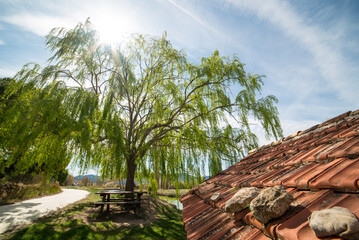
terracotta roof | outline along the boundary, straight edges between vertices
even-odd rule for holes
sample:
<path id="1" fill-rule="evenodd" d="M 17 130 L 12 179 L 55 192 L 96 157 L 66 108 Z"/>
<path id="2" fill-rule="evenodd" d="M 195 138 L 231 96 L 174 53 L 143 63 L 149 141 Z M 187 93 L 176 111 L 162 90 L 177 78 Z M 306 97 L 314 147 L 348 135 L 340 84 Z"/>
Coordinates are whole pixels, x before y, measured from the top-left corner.
<path id="1" fill-rule="evenodd" d="M 308 224 L 308 218 L 314 210 L 330 208 L 334 206 L 341 206 L 347 208 L 359 218 L 359 110 L 352 112 L 348 112 L 306 130 L 298 132 L 280 140 L 251 151 L 249 155 L 239 162 L 206 181 L 200 185 L 190 190 L 190 193 L 181 198 L 183 205 L 183 219 L 188 239 L 287 239 L 317 239 Z M 236 213 L 227 213 L 223 211 L 224 205 L 235 193 L 239 188 L 253 186 L 264 189 L 275 185 L 282 185 L 294 198 L 289 210 L 279 218 L 269 221 L 265 226 L 255 219 L 252 212 L 248 208 Z M 216 192 L 222 193 L 223 198 L 216 202 L 211 202 L 210 197 Z"/>

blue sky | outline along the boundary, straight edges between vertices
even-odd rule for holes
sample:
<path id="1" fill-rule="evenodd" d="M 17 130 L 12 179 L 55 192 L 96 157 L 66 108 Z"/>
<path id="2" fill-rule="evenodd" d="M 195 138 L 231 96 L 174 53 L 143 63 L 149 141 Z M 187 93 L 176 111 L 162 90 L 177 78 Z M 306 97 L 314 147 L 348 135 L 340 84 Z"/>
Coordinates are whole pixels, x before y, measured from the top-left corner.
<path id="1" fill-rule="evenodd" d="M 160 36 L 166 30 L 168 38 L 176 48 L 185 50 L 192 61 L 197 61 L 202 57 L 209 56 L 216 48 L 223 55 L 231 56 L 235 53 L 245 65 L 248 72 L 266 75 L 263 95 L 273 94 L 279 99 L 278 108 L 283 129 L 286 136 L 300 130 L 304 130 L 316 124 L 350 110 L 359 109 L 359 13 L 359 1 L 331 0 L 314 1 L 310 0 L 293 1 L 275 0 L 181 0 L 92 1 L 80 0 L 75 1 L 17 0 L 0 0 L 0 77 L 13 76 L 26 62 L 37 62 L 44 65 L 50 53 L 44 47 L 44 36 L 54 27 L 64 27 L 71 28 L 88 17 L 106 40 L 120 39 L 124 34 L 139 33 Z M 265 144 L 271 141 L 265 139 L 259 125 L 253 125 L 260 138 L 260 143 Z"/>

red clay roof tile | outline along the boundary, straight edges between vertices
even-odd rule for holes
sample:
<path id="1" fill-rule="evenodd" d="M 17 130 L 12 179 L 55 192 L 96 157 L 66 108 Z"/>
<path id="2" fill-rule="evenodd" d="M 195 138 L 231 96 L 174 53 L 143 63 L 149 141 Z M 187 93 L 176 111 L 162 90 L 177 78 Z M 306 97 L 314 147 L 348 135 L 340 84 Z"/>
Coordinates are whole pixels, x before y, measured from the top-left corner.
<path id="1" fill-rule="evenodd" d="M 339 133 L 338 138 L 345 138 L 354 136 L 358 135 L 359 126 L 357 125 L 353 125 L 355 126 L 352 126 L 344 130 Z"/>
<path id="2" fill-rule="evenodd" d="M 359 153 L 359 137 L 357 136 L 356 136 L 352 138 L 348 138 L 347 140 L 341 142 L 341 144 L 328 153 L 328 157 L 331 158 L 344 157 L 348 157 L 354 155 L 358 155 Z"/>
<path id="3" fill-rule="evenodd" d="M 241 221 L 243 217 L 244 217 L 250 212 L 249 208 L 247 208 L 243 209 L 243 210 L 239 212 L 233 213 L 233 218 L 238 221 Z"/>
<path id="4" fill-rule="evenodd" d="M 350 116 L 348 115 L 352 112 L 350 111 L 347 112 L 342 114 L 338 116 L 328 120 L 319 125 L 319 127 L 322 126 L 328 125 L 328 124 L 340 121 L 341 120 L 348 116 Z"/>
<path id="5" fill-rule="evenodd" d="M 268 172 L 260 177 L 257 178 L 253 180 L 250 184 L 250 186 L 255 187 L 261 187 L 266 186 L 265 183 L 279 176 L 287 171 L 287 170 L 292 167 L 287 168 L 289 167 L 282 169 L 273 169 L 273 170 Z"/>
<path id="6" fill-rule="evenodd" d="M 201 184 L 198 186 L 198 190 L 201 195 L 213 189 L 215 186 L 212 182 L 212 184 L 208 184 L 204 183 L 205 184 Z"/>
<path id="7" fill-rule="evenodd" d="M 207 235 L 212 235 L 211 233 L 214 231 L 219 231 L 223 226 L 224 225 L 229 223 L 230 219 L 226 214 L 221 212 L 217 210 L 212 212 L 213 214 L 208 215 L 208 214 L 203 217 L 203 219 L 198 220 L 202 220 L 202 224 L 198 225 L 194 225 L 185 229 L 191 234 L 187 235 L 189 239 L 199 239 L 206 236 Z"/>
<path id="8" fill-rule="evenodd" d="M 255 228 L 254 228 L 245 235 L 240 237 L 241 238 L 232 238 L 235 239 L 240 239 L 257 240 L 266 240 L 271 239 L 266 236 L 259 230 Z"/>
<path id="9" fill-rule="evenodd" d="M 359 190 L 357 184 L 358 179 L 359 181 L 359 159 L 347 159 L 345 158 L 340 160 L 338 164 L 337 163 L 335 167 L 329 168 L 321 174 L 309 181 L 309 188 L 313 190 L 316 189 L 332 189 L 337 190 L 343 192 L 349 191 L 354 192 Z"/>
<path id="10" fill-rule="evenodd" d="M 203 184 L 190 190 L 190 193 L 181 198 L 183 205 L 183 219 L 187 233 L 188 239 L 269 239 L 268 237 L 275 239 L 317 239 L 309 227 L 308 218 L 313 211 L 338 206 L 346 207 L 359 217 L 359 110 L 352 112 L 348 112 L 301 132 L 297 132 L 288 137 L 254 150 L 239 162 L 209 179 Z M 256 220 L 249 208 L 236 213 L 225 213 L 223 209 L 225 204 L 241 187 L 254 186 L 261 188 L 270 187 L 276 185 L 282 185 L 294 198 L 288 211 L 280 217 L 272 220 L 264 226 Z M 222 193 L 222 197 L 219 201 L 213 202 L 208 199 L 216 192 Z"/>
<path id="11" fill-rule="evenodd" d="M 288 178 L 285 180 L 289 181 L 288 187 L 294 187 L 298 189 L 309 189 L 309 183 L 312 179 L 326 171 L 328 169 L 334 166 L 335 167 L 340 162 L 340 158 L 327 164 L 325 163 L 315 163 L 310 167 L 307 169 L 303 169 L 303 171 L 296 176 L 292 176 L 292 178 Z M 294 181 L 295 185 L 293 186 L 292 184 Z M 286 186 L 284 182 L 283 181 L 283 185 Z"/>

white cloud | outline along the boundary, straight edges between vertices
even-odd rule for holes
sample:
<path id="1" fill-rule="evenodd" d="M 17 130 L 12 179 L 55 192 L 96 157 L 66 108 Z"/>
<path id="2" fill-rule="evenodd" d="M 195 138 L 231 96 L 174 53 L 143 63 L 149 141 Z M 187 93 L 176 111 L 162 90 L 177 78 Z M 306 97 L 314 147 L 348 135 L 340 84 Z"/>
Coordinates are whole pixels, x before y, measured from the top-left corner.
<path id="1" fill-rule="evenodd" d="M 23 29 L 34 33 L 41 36 L 44 36 L 49 33 L 50 30 L 55 27 L 65 27 L 69 28 L 74 26 L 77 22 L 72 19 L 60 17 L 60 16 L 57 17 L 44 14 L 38 14 L 23 12 L 16 14 L 2 17 L 2 20 L 8 23 L 19 26 Z"/>
<path id="2" fill-rule="evenodd" d="M 322 76 L 330 87 L 337 92 L 338 97 L 344 100 L 348 103 L 355 104 L 358 100 L 358 96 L 356 92 L 359 87 L 359 82 L 353 79 L 358 75 L 358 70 L 347 60 L 343 56 L 339 49 L 342 44 L 336 34 L 327 29 L 325 31 L 317 26 L 307 23 L 305 17 L 296 12 L 288 2 L 280 0 L 266 0 L 268 1 L 253 0 L 249 1 L 245 0 L 226 0 L 226 3 L 230 3 L 240 11 L 244 12 L 248 11 L 255 14 L 258 18 L 269 22 L 280 29 L 286 34 L 296 40 L 312 54 L 316 65 L 319 69 Z"/>
<path id="3" fill-rule="evenodd" d="M 6 43 L 4 40 L 0 39 L 0 46 L 3 45 L 7 44 Z"/>
<path id="4" fill-rule="evenodd" d="M 0 68 L 0 77 L 11 77 L 16 76 L 14 75 L 18 72 L 17 71 L 10 69 L 6 69 Z"/>
<path id="5" fill-rule="evenodd" d="M 218 48 L 223 55 L 231 55 L 235 52 L 239 53 L 239 57 L 247 64 L 246 68 L 260 74 L 267 74 L 264 90 L 266 94 L 275 94 L 280 100 L 279 106 L 281 117 L 288 118 L 295 115 L 297 119 L 305 119 L 298 109 L 303 113 L 314 112 L 310 109 L 304 109 L 308 99 L 313 100 L 313 105 L 323 108 L 326 104 L 321 95 L 326 94 L 335 100 L 339 95 L 350 108 L 359 101 L 355 90 L 359 88 L 358 83 L 353 80 L 353 76 L 357 76 L 358 69 L 346 59 L 339 48 L 342 44 L 343 38 L 337 35 L 348 33 L 345 18 L 340 24 L 325 30 L 313 24 L 315 19 L 307 19 L 288 2 L 279 0 L 268 0 L 264 1 L 254 0 L 216 0 L 226 3 L 221 9 L 211 7 L 215 1 L 185 1 L 171 0 L 143 1 L 139 4 L 135 5 L 129 1 L 77 1 L 63 0 L 60 6 L 50 1 L 39 1 L 33 4 L 23 2 L 11 11 L 7 11 L 0 19 L 42 36 L 46 34 L 54 27 L 60 26 L 70 28 L 89 17 L 94 24 L 110 37 L 118 38 L 118 31 L 130 31 L 154 35 L 160 35 L 167 29 L 169 39 L 176 44 L 175 48 L 185 48 L 190 58 L 197 59 L 208 54 Z M 276 54 L 271 49 L 271 43 L 280 40 L 294 42 L 293 48 L 301 50 L 287 53 L 288 43 L 285 48 L 278 44 L 276 50 L 286 52 Z M 268 40 L 261 35 L 261 31 L 268 22 L 276 30 L 265 36 L 271 38 L 278 29 L 290 38 L 283 39 L 281 35 Z M 309 60 L 304 65 L 296 64 L 300 61 L 284 62 L 292 52 L 294 60 L 300 57 L 302 62 Z M 249 27 L 244 23 L 251 23 L 254 15 L 263 20 L 264 24 L 255 23 Z M 322 8 L 323 15 L 328 14 L 326 8 Z M 340 28 L 344 33 L 336 32 Z M 306 49 L 299 48 L 297 43 Z M 300 56 L 304 51 L 305 57 Z M 278 60 L 285 64 L 278 64 Z M 283 105 L 282 99 L 287 102 Z M 242 23 L 243 17 L 247 17 Z"/>
<path id="6" fill-rule="evenodd" d="M 42 3 L 37 12 L 25 10 L 16 13 L 1 17 L 0 19 L 6 22 L 17 26 L 24 30 L 28 31 L 40 36 L 46 36 L 53 28 L 60 27 L 70 29 L 80 22 L 84 22 L 89 17 L 95 28 L 99 31 L 101 39 L 106 42 L 113 42 L 121 40 L 124 36 L 129 35 L 135 32 L 142 33 L 141 25 L 136 22 L 136 15 L 132 14 L 130 10 L 121 8 L 120 4 L 112 3 L 114 5 L 104 4 L 98 6 L 98 2 L 86 3 L 79 9 L 75 13 L 71 12 L 73 7 L 68 1 L 65 1 L 61 7 L 61 9 L 57 9 L 58 13 L 56 15 L 55 13 L 43 10 L 51 7 L 51 3 Z"/>
<path id="7" fill-rule="evenodd" d="M 129 2 L 107 1 L 90 1 L 76 1 L 76 6 L 72 6 L 71 1 L 64 1 L 56 11 L 48 10 L 55 6 L 50 2 L 40 2 L 36 11 L 31 11 L 25 8 L 4 16 L 0 16 L 0 20 L 18 26 L 24 30 L 34 33 L 41 36 L 45 36 L 53 27 L 60 27 L 71 28 L 80 22 L 84 22 L 89 17 L 94 26 L 102 35 L 103 40 L 112 41 L 133 33 L 162 35 L 163 31 L 170 30 L 176 37 L 185 31 L 192 31 L 185 28 L 178 28 L 178 24 L 186 19 L 180 18 L 180 21 L 173 16 L 173 12 L 183 12 L 182 17 L 187 14 L 187 19 L 191 18 L 203 27 L 210 28 L 205 22 L 174 2 L 158 5 L 152 4 L 145 2 L 139 6 Z M 166 11 L 159 12 L 159 7 L 163 7 Z M 72 10 L 76 7 L 76 11 Z"/>
<path id="8" fill-rule="evenodd" d="M 283 130 L 283 136 L 286 137 L 294 133 L 299 131 L 303 131 L 307 129 L 320 123 L 320 122 L 312 120 L 301 120 L 285 119 L 281 118 L 281 123 Z M 266 139 L 265 134 L 265 132 L 263 128 L 257 120 L 257 124 L 251 126 L 251 128 L 253 132 L 258 138 L 259 146 L 262 146 L 270 143 L 276 141 L 273 137 L 269 139 Z"/>
<path id="9" fill-rule="evenodd" d="M 64 0 L 58 8 L 51 2 L 41 1 L 37 2 L 36 10 L 32 4 L 24 7 L 24 3 L 19 5 L 17 11 L 13 10 L 2 16 L 0 16 L 0 20 L 17 26 L 24 30 L 34 33 L 40 36 L 45 36 L 53 27 L 60 27 L 71 28 L 79 22 L 83 22 L 88 16 L 96 28 L 102 33 L 104 40 L 110 40 L 121 38 L 122 33 L 137 33 L 155 35 L 162 35 L 164 31 L 167 31 L 169 39 L 176 43 L 179 43 L 179 48 L 185 48 L 192 51 L 187 53 L 191 56 L 195 52 L 200 52 L 200 55 L 208 54 L 207 49 L 210 53 L 218 47 L 218 41 L 226 42 L 230 36 L 224 35 L 220 28 L 211 19 L 211 15 L 190 1 L 160 0 L 152 2 L 142 1 L 142 3 L 137 5 L 130 2 L 120 1 L 91 1 L 91 2 L 80 0 L 75 2 L 73 7 L 72 1 Z"/>
<path id="10" fill-rule="evenodd" d="M 316 125 L 320 123 L 320 122 L 312 120 L 301 120 L 285 119 L 281 119 L 281 121 L 283 128 L 284 137 L 288 136 L 294 133 L 299 131 L 303 131 Z"/>

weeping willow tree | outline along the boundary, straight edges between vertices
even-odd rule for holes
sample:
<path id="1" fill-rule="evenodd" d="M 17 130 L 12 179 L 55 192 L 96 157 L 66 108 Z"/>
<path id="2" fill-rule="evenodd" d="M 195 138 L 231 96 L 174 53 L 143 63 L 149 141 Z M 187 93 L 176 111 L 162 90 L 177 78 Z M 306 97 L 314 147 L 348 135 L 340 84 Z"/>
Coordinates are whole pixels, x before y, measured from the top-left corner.
<path id="1" fill-rule="evenodd" d="M 98 34 L 92 27 L 90 22 L 86 21 L 69 30 L 62 28 L 53 29 L 46 37 L 46 45 L 52 53 L 48 66 L 42 69 L 37 64 L 27 66 L 16 75 L 17 81 L 31 84 L 40 89 L 45 89 L 49 96 L 58 100 L 47 106 L 42 105 L 57 119 L 61 116 L 64 126 L 57 126 L 63 130 L 59 144 L 66 154 L 71 156 L 81 168 L 99 167 L 104 177 L 126 178 L 126 190 L 134 190 L 136 177 L 139 182 L 146 177 L 154 187 L 160 182 L 177 183 L 181 180 L 190 181 L 192 176 L 199 176 L 208 166 L 211 176 L 221 170 L 222 161 L 233 163 L 241 158 L 250 149 L 257 146 L 257 139 L 250 129 L 250 120 L 259 121 L 268 136 L 280 137 L 282 133 L 275 104 L 278 100 L 273 96 L 261 96 L 262 76 L 246 73 L 242 64 L 237 57 L 222 57 L 216 50 L 210 57 L 202 58 L 199 64 L 191 63 L 185 53 L 174 48 L 164 35 L 160 38 L 137 35 L 132 36 L 126 43 L 115 47 L 101 44 Z M 32 148 L 41 153 L 49 147 L 36 146 Z M 60 113 L 53 104 L 61 106 Z"/>

